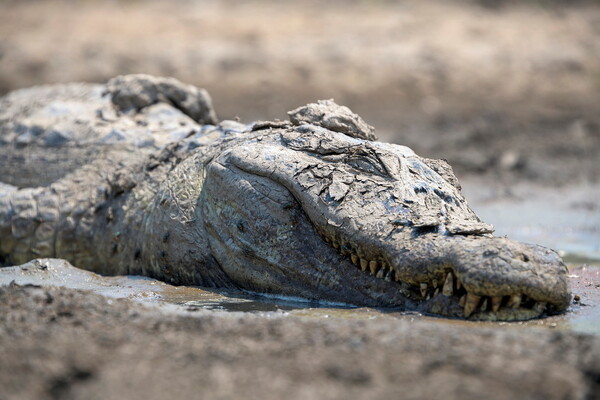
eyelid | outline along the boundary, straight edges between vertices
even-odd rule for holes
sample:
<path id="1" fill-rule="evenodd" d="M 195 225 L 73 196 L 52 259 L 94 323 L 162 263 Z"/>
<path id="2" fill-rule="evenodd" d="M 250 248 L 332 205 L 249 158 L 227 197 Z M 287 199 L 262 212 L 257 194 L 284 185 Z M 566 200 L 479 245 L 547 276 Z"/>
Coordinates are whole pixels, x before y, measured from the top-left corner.
<path id="1" fill-rule="evenodd" d="M 378 159 L 374 157 L 369 154 L 355 154 L 348 157 L 347 162 L 355 168 L 364 172 L 378 174 L 376 175 L 386 176 L 388 175 L 387 171 L 384 165 Z M 371 168 L 368 169 L 364 168 L 364 164 L 368 164 Z"/>
<path id="2" fill-rule="evenodd" d="M 360 171 L 371 174 L 375 174 L 381 176 L 389 176 L 387 169 L 378 157 L 368 152 L 361 151 L 351 153 L 329 154 L 320 157 L 323 161 L 332 162 L 343 162 Z"/>
<path id="3" fill-rule="evenodd" d="M 330 162 L 336 162 L 343 161 L 345 160 L 347 156 L 344 154 L 331 154 L 320 157 L 322 160 Z"/>

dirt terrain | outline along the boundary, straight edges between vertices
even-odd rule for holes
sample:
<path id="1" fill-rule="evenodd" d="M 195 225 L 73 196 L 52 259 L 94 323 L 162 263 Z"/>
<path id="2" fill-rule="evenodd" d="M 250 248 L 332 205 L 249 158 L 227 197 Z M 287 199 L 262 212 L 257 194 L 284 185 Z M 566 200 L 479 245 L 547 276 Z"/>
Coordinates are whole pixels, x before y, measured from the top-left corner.
<path id="1" fill-rule="evenodd" d="M 74 81 L 104 82 L 117 74 L 142 73 L 171 76 L 209 89 L 221 118 L 241 117 L 243 121 L 286 117 L 286 112 L 315 99 L 331 98 L 350 107 L 376 128 L 381 139 L 409 145 L 424 156 L 448 159 L 461 176 L 483 173 L 509 181 L 514 177 L 551 185 L 600 180 L 600 58 L 600 8 L 596 2 L 527 1 L 364 1 L 298 2 L 217 0 L 211 1 L 190 0 L 179 2 L 131 0 L 99 1 L 7 1 L 0 2 L 0 93 L 37 84 Z"/>
<path id="2" fill-rule="evenodd" d="M 443 330 L 436 323 L 405 320 L 382 320 L 322 319 L 291 317 L 281 313 L 257 314 L 202 311 L 185 315 L 145 308 L 126 300 L 113 300 L 92 293 L 63 289 L 12 285 L 0 288 L 0 383 L 2 399 L 156 399 L 168 397 L 217 399 L 236 398 L 265 399 L 357 399 L 361 398 L 446 399 L 599 399 L 600 338 L 556 330 L 515 331 L 484 327 L 445 326 Z"/>

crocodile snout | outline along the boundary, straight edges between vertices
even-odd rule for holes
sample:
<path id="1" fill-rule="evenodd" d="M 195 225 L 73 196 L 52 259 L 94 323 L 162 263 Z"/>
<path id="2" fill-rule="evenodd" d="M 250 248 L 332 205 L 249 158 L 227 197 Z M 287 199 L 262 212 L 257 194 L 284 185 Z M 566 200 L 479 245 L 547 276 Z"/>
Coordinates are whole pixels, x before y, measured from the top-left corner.
<path id="1" fill-rule="evenodd" d="M 521 243 L 504 238 L 473 236 L 457 236 L 418 245 L 398 258 L 398 264 L 408 263 L 423 273 L 418 274 L 420 281 L 411 283 L 417 296 L 422 302 L 420 308 L 424 311 L 442 315 L 483 320 L 520 320 L 538 317 L 545 312 L 549 313 L 563 311 L 568 307 L 571 297 L 568 281 L 567 269 L 561 259 L 554 251 L 540 246 Z"/>

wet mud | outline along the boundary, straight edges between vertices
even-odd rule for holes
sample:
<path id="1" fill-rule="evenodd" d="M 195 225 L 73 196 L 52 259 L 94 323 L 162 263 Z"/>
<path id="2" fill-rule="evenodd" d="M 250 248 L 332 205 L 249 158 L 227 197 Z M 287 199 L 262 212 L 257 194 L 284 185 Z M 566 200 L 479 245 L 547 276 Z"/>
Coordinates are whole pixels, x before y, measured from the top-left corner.
<path id="1" fill-rule="evenodd" d="M 0 399 L 155 399 L 171 396 L 213 399 L 233 398 L 290 399 L 320 398 L 331 399 L 388 398 L 503 399 L 526 398 L 563 399 L 597 399 L 600 392 L 600 339 L 579 322 L 591 314 L 598 315 L 598 286 L 600 282 L 597 269 L 574 269 L 571 281 L 580 299 L 566 315 L 524 323 L 489 324 L 447 320 L 385 310 L 336 308 L 260 299 L 230 297 L 232 293 L 214 293 L 195 288 L 177 288 L 147 279 L 131 277 L 102 278 L 58 262 L 43 261 L 0 270 Z"/>
<path id="2" fill-rule="evenodd" d="M 574 297 L 568 312 L 528 321 L 508 323 L 475 322 L 434 317 L 411 311 L 407 312 L 391 309 L 358 308 L 350 305 L 335 305 L 304 300 L 261 295 L 247 292 L 215 289 L 211 291 L 199 287 L 174 286 L 147 277 L 129 276 L 106 277 L 76 268 L 63 260 L 41 259 L 19 266 L 0 269 L 0 286 L 6 286 L 12 283 L 20 285 L 32 285 L 44 287 L 60 287 L 79 290 L 86 290 L 112 298 L 125 298 L 148 306 L 161 308 L 177 314 L 184 313 L 192 313 L 204 310 L 249 313 L 257 313 L 267 317 L 270 313 L 312 319 L 386 320 L 427 321 L 442 326 L 483 326 L 498 329 L 543 328 L 589 334 L 600 336 L 600 261 L 596 264 L 571 265 L 569 278 Z"/>

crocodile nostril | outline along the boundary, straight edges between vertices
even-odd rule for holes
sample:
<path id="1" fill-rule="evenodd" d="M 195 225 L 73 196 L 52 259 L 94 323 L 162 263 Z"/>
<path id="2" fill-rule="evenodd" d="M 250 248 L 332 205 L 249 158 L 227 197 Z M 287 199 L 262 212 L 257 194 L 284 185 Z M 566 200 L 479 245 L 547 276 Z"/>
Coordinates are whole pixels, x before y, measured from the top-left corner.
<path id="1" fill-rule="evenodd" d="M 439 229 L 439 225 L 427 225 L 423 226 L 413 227 L 413 233 L 415 237 L 432 233 L 437 233 Z"/>
<path id="2" fill-rule="evenodd" d="M 520 257 L 522 261 L 527 262 L 530 260 L 528 256 L 525 254 L 520 254 Z"/>

